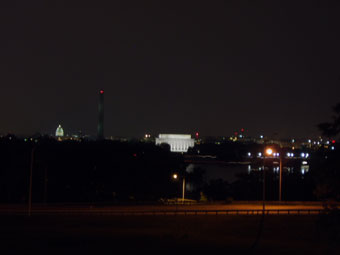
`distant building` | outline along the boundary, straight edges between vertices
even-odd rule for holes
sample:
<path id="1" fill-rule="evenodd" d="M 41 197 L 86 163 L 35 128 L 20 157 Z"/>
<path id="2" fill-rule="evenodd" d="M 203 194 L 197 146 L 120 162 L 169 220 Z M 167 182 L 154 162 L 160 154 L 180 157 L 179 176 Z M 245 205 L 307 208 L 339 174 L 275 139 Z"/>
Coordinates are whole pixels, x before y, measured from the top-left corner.
<path id="1" fill-rule="evenodd" d="M 159 136 L 156 140 L 156 145 L 165 144 L 169 144 L 170 146 L 170 151 L 173 152 L 187 152 L 189 148 L 190 147 L 194 147 L 194 139 L 191 138 L 191 135 L 183 134 L 159 134 Z"/>
<path id="2" fill-rule="evenodd" d="M 55 136 L 59 138 L 65 137 L 64 136 L 64 131 L 62 127 L 60 126 L 62 125 L 59 125 L 56 130 Z"/>

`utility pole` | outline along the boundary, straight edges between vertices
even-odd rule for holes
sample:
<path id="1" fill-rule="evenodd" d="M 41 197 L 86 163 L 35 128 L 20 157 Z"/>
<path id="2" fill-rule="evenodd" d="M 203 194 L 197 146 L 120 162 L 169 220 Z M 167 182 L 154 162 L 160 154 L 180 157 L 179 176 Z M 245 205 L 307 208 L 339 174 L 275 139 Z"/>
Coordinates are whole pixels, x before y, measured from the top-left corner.
<path id="1" fill-rule="evenodd" d="M 185 181 L 185 177 L 183 176 L 182 191 L 182 204 L 184 204 L 185 194 L 185 184 L 186 186 Z"/>
<path id="2" fill-rule="evenodd" d="M 283 170 L 282 157 L 282 153 L 280 153 L 280 162 L 279 169 L 280 167 L 279 182 L 279 202 L 283 201 L 282 200 L 282 174 Z"/>
<path id="3" fill-rule="evenodd" d="M 33 173 L 34 159 L 35 151 L 36 147 L 33 145 L 31 153 L 31 159 L 30 170 L 29 185 L 29 189 L 28 206 L 28 216 L 31 216 L 32 206 L 32 177 Z"/>

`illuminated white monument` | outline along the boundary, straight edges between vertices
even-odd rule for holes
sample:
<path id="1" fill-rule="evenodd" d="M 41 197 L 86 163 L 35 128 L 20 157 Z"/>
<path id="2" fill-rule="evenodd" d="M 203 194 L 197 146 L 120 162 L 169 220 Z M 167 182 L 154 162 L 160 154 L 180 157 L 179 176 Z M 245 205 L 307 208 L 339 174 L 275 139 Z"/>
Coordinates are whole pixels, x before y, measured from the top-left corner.
<path id="1" fill-rule="evenodd" d="M 61 126 L 60 124 L 56 130 L 56 132 L 55 136 L 58 137 L 63 137 L 64 135 L 64 131 L 62 127 Z"/>
<path id="2" fill-rule="evenodd" d="M 191 138 L 191 135 L 181 134 L 159 134 L 159 136 L 156 140 L 156 145 L 159 145 L 164 143 L 170 145 L 170 151 L 173 152 L 187 152 L 189 147 L 194 147 L 194 139 Z"/>

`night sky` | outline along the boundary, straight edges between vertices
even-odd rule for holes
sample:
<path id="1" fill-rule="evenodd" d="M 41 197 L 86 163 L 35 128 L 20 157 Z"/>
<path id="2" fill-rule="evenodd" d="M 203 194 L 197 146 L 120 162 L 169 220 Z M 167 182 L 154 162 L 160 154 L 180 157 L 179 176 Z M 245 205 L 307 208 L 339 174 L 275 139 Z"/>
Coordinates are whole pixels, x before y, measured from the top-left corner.
<path id="1" fill-rule="evenodd" d="M 31 134 L 38 132 L 52 134 L 60 123 L 67 134 L 81 130 L 84 134 L 96 135 L 98 93 L 99 89 L 105 89 L 105 135 L 135 137 L 148 133 L 155 135 L 168 132 L 183 133 L 193 133 L 198 130 L 202 136 L 213 135 L 231 135 L 234 131 L 245 128 L 249 135 L 261 135 L 287 137 L 304 137 L 320 135 L 315 125 L 321 122 L 330 120 L 332 106 L 340 101 L 340 38 L 339 34 L 340 10 L 334 1 L 272 1 L 263 2 L 253 1 L 115 1 L 95 7 L 89 4 L 70 6 L 61 2 L 45 1 L 10 1 L 12 6 L 2 6 L 0 13 L 0 87 L 0 133 Z"/>

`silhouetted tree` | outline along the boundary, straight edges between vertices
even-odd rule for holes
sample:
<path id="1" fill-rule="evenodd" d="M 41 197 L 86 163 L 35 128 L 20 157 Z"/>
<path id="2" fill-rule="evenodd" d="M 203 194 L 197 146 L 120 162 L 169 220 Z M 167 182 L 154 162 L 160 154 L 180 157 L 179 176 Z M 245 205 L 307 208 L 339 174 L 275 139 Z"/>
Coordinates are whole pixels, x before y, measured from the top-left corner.
<path id="1" fill-rule="evenodd" d="M 333 110 L 334 114 L 332 117 L 332 121 L 330 122 L 325 122 L 318 124 L 318 127 L 320 131 L 321 131 L 323 135 L 329 138 L 336 137 L 340 132 L 340 103 L 337 104 L 337 105 L 333 107 Z"/>
<path id="2" fill-rule="evenodd" d="M 316 183 L 316 188 L 314 191 L 315 195 L 320 199 L 327 200 L 340 200 L 340 152 L 338 147 L 339 146 L 335 145 L 336 150 L 330 150 L 326 148 L 322 148 L 314 155 L 311 166 Z M 340 133 L 340 103 L 338 103 L 333 109 L 334 114 L 331 122 L 327 122 L 321 123 L 318 126 L 322 134 L 330 138 L 336 138 Z"/>

